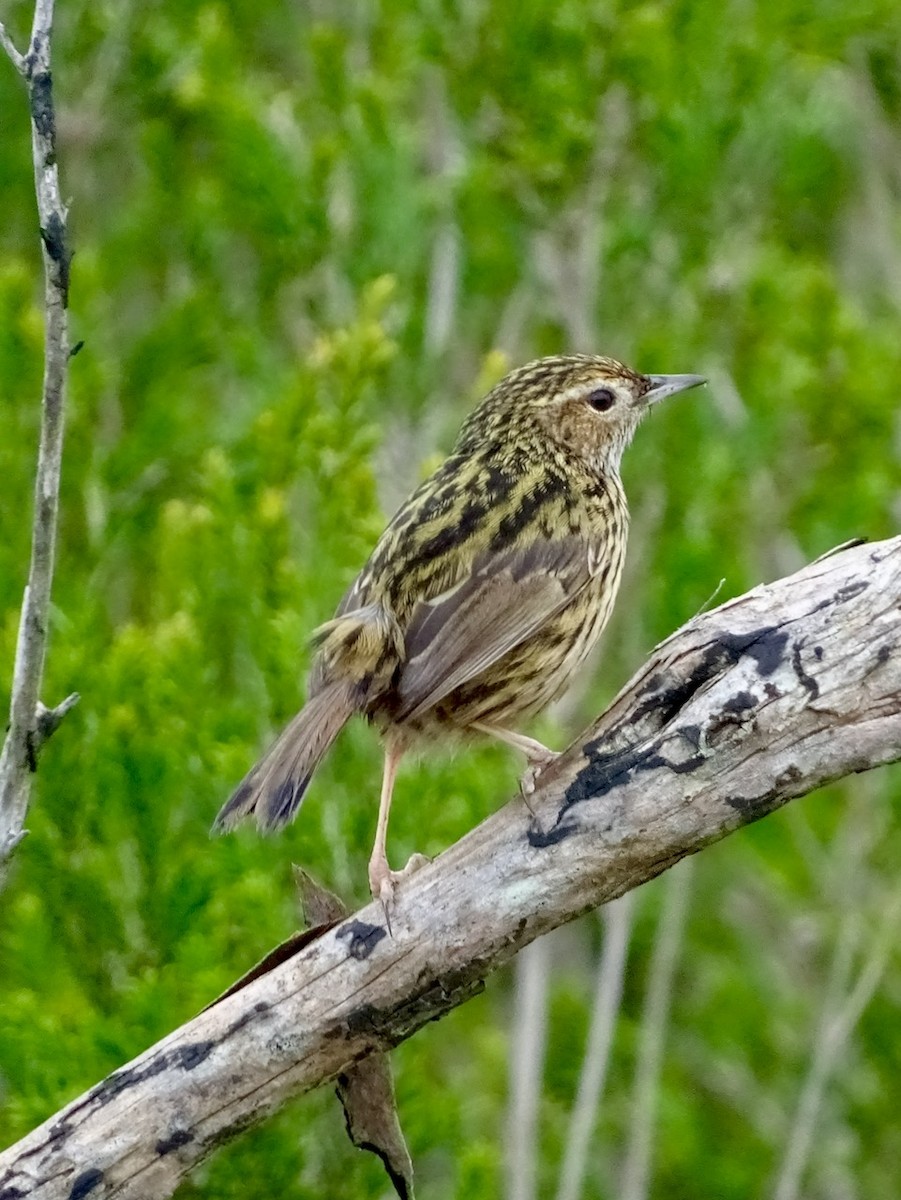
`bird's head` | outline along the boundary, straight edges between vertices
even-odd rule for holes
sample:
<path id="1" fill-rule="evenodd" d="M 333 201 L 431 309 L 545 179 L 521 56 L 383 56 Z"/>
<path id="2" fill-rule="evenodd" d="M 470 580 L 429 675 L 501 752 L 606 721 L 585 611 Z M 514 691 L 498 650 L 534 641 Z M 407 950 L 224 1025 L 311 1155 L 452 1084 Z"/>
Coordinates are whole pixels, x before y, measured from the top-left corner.
<path id="1" fill-rule="evenodd" d="M 610 357 L 574 355 L 538 359 L 509 373 L 482 402 L 463 427 L 467 442 L 479 437 L 515 438 L 520 431 L 533 439 L 536 433 L 587 464 L 594 472 L 618 471 L 621 456 L 646 412 L 666 397 L 707 382 L 699 375 L 642 375 Z"/>

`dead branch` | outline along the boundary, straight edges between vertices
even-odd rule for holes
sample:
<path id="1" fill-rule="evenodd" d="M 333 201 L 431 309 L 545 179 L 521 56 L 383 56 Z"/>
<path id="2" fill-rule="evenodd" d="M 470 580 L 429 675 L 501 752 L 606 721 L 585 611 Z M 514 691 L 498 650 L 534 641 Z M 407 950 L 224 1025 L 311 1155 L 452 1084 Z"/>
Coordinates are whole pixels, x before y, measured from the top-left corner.
<path id="1" fill-rule="evenodd" d="M 0 756 L 0 882 L 4 864 L 21 839 L 30 796 L 31 778 L 42 745 L 78 699 L 72 695 L 55 709 L 45 709 L 39 702 L 46 648 L 50 595 L 54 564 L 64 420 L 66 374 L 70 356 L 67 310 L 71 253 L 68 242 L 67 210 L 62 202 L 58 182 L 50 59 L 53 0 L 37 0 L 28 51 L 20 55 L 5 28 L 0 24 L 0 44 L 25 80 L 30 105 L 36 193 L 45 277 L 45 357 L 42 402 L 42 419 L 36 480 L 30 568 L 21 613 L 12 686 L 9 727 Z"/>
<path id="2" fill-rule="evenodd" d="M 852 547 L 697 617 L 661 645 L 604 714 L 542 777 L 528 809 L 518 797 L 402 885 L 389 934 L 376 904 L 297 943 L 295 952 L 209 1008 L 58 1113 L 0 1157 L 0 1198 L 152 1198 L 170 1196 L 183 1176 L 217 1146 L 263 1119 L 287 1100 L 338 1076 L 348 1065 L 393 1046 L 481 990 L 485 977 L 537 936 L 647 881 L 683 858 L 821 784 L 901 758 L 901 537 L 875 545 Z"/>

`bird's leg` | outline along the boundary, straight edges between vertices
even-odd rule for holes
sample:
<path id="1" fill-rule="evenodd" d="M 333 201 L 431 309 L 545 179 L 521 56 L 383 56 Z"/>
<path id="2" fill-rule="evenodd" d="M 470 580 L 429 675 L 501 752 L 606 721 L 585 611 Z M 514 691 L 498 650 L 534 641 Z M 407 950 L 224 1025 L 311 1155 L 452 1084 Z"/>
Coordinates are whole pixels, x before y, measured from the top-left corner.
<path id="1" fill-rule="evenodd" d="M 525 801 L 534 792 L 537 778 L 541 771 L 558 757 L 559 753 L 550 749 L 535 739 L 506 729 L 486 724 L 475 722 L 473 727 L 515 748 L 524 754 L 528 764 L 527 769 L 520 780 L 520 789 Z"/>
<path id="2" fill-rule="evenodd" d="M 389 740 L 386 745 L 384 768 L 376 835 L 368 870 L 370 887 L 373 897 L 381 901 L 390 930 L 389 909 L 393 901 L 395 885 L 429 860 L 421 854 L 414 854 L 401 872 L 395 872 L 390 869 L 386 853 L 387 830 L 394 784 L 398 767 L 405 749 Z"/>

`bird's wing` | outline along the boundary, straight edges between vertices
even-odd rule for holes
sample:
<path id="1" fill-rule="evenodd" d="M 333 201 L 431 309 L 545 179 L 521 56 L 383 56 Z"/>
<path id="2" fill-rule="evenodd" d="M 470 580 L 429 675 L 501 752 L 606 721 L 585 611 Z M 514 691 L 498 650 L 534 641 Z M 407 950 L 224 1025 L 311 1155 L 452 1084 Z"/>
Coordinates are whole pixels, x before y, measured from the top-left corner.
<path id="1" fill-rule="evenodd" d="M 499 554 L 484 554 L 476 558 L 469 573 L 445 592 L 415 607 L 405 635 L 405 661 L 397 687 L 401 703 L 397 718 L 403 720 L 418 717 L 458 687 L 480 674 L 513 648 L 536 633 L 542 626 L 573 600 L 590 579 L 599 558 L 580 537 L 546 539 Z"/>

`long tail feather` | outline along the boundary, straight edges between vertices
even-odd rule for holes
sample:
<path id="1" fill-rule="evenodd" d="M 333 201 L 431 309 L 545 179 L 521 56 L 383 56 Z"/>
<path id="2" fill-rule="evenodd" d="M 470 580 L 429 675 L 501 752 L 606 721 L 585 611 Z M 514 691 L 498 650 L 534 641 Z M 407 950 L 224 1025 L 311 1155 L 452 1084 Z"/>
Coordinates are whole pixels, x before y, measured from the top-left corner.
<path id="1" fill-rule="evenodd" d="M 247 775 L 217 815 L 212 832 L 230 831 L 245 817 L 254 816 L 260 829 L 266 831 L 281 827 L 294 817 L 318 765 L 351 715 L 356 711 L 356 689 L 352 683 L 339 681 L 328 685 L 312 697 L 280 735 L 269 751 Z"/>

